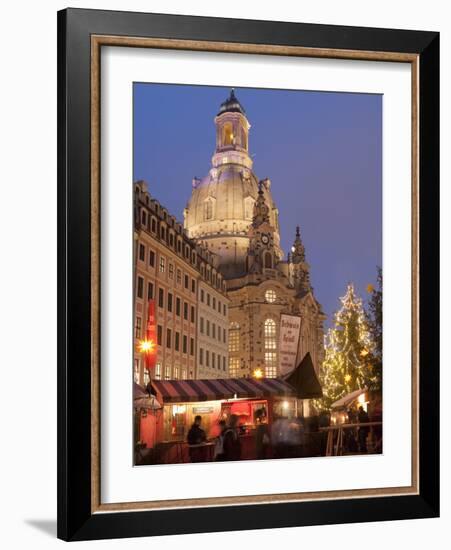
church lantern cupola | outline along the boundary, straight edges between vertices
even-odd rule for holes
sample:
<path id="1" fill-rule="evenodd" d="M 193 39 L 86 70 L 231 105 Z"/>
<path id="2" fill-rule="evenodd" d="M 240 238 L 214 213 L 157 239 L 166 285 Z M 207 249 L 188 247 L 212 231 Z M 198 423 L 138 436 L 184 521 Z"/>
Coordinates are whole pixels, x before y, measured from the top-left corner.
<path id="1" fill-rule="evenodd" d="M 232 89 L 229 96 L 221 105 L 218 113 L 215 119 L 216 131 L 216 149 L 212 161 L 213 167 L 218 167 L 224 164 L 233 163 L 244 165 L 248 168 L 252 168 L 252 161 L 248 153 L 248 138 L 250 125 L 243 107 L 235 95 L 234 89 Z"/>

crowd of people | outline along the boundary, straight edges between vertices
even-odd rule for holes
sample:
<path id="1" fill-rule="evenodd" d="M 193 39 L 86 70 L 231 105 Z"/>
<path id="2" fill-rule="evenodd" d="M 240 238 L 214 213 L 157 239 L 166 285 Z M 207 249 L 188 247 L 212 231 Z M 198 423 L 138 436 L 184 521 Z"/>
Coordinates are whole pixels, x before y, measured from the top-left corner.
<path id="1" fill-rule="evenodd" d="M 227 419 L 221 419 L 215 426 L 214 436 L 210 431 L 210 438 L 207 442 L 207 433 L 202 427 L 202 417 L 197 415 L 188 433 L 187 440 L 189 451 L 190 462 L 203 462 L 208 460 L 223 461 L 235 461 L 243 459 L 288 458 L 307 456 L 316 456 L 322 454 L 324 450 L 326 434 L 319 432 L 319 428 L 330 424 L 330 417 L 326 421 L 321 416 L 311 417 L 307 419 L 294 417 L 278 416 L 273 417 L 271 424 L 267 424 L 267 418 L 265 409 L 260 409 L 255 412 L 253 429 L 249 433 L 252 439 L 246 439 L 246 448 L 243 447 L 244 426 L 240 425 L 240 418 L 235 414 L 229 415 Z M 368 453 L 367 440 L 370 429 L 364 425 L 369 422 L 369 415 L 361 406 L 355 413 L 355 418 L 350 411 L 348 423 L 365 424 L 356 429 L 345 430 L 343 445 L 346 453 Z M 317 448 L 312 455 L 312 438 L 315 433 L 323 437 L 324 441 L 319 438 Z M 309 437 L 310 448 L 307 443 Z"/>
<path id="2" fill-rule="evenodd" d="M 286 458 L 300 455 L 300 449 L 304 443 L 304 429 L 301 419 L 295 418 L 280 417 L 275 419 L 270 428 L 266 421 L 266 416 L 263 410 L 257 410 L 255 416 L 254 445 L 254 455 L 256 459 L 275 458 Z M 221 419 L 218 423 L 218 432 L 214 440 L 213 460 L 218 461 L 234 461 L 242 459 L 242 445 L 240 436 L 242 428 L 239 424 L 239 417 L 232 413 L 227 420 Z M 202 426 L 202 417 L 197 414 L 187 436 L 187 441 L 189 448 L 189 454 L 191 462 L 201 462 L 206 460 L 205 448 L 207 441 L 207 435 Z"/>

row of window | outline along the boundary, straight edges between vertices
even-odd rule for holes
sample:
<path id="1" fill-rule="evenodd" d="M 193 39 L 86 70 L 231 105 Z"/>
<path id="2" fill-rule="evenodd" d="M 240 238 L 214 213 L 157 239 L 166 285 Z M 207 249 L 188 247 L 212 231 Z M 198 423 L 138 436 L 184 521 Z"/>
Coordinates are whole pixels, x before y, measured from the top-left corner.
<path id="1" fill-rule="evenodd" d="M 181 367 L 178 365 L 174 365 L 171 369 L 171 365 L 165 365 L 163 370 L 162 363 L 156 363 L 154 375 L 155 379 L 161 380 L 164 374 L 164 380 L 180 379 L 184 380 L 187 379 L 188 372 L 186 367 Z M 190 371 L 190 378 L 193 378 L 193 373 Z"/>
<path id="2" fill-rule="evenodd" d="M 277 377 L 277 352 L 265 352 L 264 358 L 265 364 L 264 373 L 265 377 L 269 378 L 273 378 Z M 244 364 L 239 357 L 229 357 L 229 376 L 232 378 L 240 378 L 246 375 L 242 372 L 245 368 Z"/>
<path id="3" fill-rule="evenodd" d="M 183 335 L 178 331 L 174 331 L 170 328 L 166 328 L 166 333 L 165 344 L 167 349 L 173 349 L 177 352 L 181 350 L 184 355 L 188 353 L 188 335 Z M 157 325 L 157 344 L 163 347 L 163 328 L 161 325 Z M 189 354 L 194 357 L 194 351 L 195 345 L 194 338 L 190 337 L 189 340 Z"/>
<path id="4" fill-rule="evenodd" d="M 226 329 L 219 326 L 207 319 L 206 320 L 202 317 L 200 317 L 200 326 L 199 326 L 201 334 L 205 334 L 210 337 L 210 336 L 215 339 L 217 338 L 219 342 L 223 341 L 225 344 L 227 340 L 227 333 Z"/>
<path id="5" fill-rule="evenodd" d="M 140 382 L 140 359 L 136 358 L 134 360 L 134 381 L 139 384 Z M 145 370 L 144 368 L 143 377 L 143 382 L 146 387 L 148 383 L 149 383 L 150 379 L 149 373 L 146 368 Z"/>
<path id="6" fill-rule="evenodd" d="M 273 319 L 269 318 L 264 321 L 264 347 L 265 369 L 265 376 L 270 378 L 277 377 L 277 328 L 276 323 Z M 240 326 L 236 321 L 229 324 L 229 352 L 240 352 Z M 236 357 L 230 357 L 229 362 L 229 373 L 231 377 L 235 377 L 239 376 L 240 366 L 240 359 Z"/>
<path id="7" fill-rule="evenodd" d="M 200 270 L 202 277 L 206 279 L 215 287 L 223 291 L 225 290 L 225 283 L 222 279 L 221 275 L 219 274 L 207 264 L 206 267 L 204 264 L 197 261 L 197 256 L 195 251 L 190 249 L 190 246 L 186 244 L 183 245 L 180 237 L 177 241 L 177 245 L 175 247 L 174 234 L 170 232 L 169 235 L 169 245 L 173 248 L 189 262 L 195 267 Z M 145 263 L 146 261 L 146 245 L 139 242 L 138 255 L 139 260 Z M 155 267 L 156 254 L 153 250 L 149 248 L 148 258 L 148 262 L 151 267 Z M 160 272 L 164 273 L 166 268 L 166 259 L 164 256 L 160 256 L 158 266 Z M 170 262 L 168 268 L 169 277 L 173 278 L 174 266 Z M 166 231 L 163 226 L 159 231 Z M 146 214 L 144 210 L 142 214 Z M 159 236 L 164 239 L 164 236 Z"/>
<path id="8" fill-rule="evenodd" d="M 167 296 L 164 288 L 158 287 L 158 293 L 157 304 L 159 308 L 165 308 L 166 304 L 167 311 L 171 313 L 175 310 L 176 316 L 181 316 L 183 311 L 183 317 L 186 321 L 189 319 L 191 323 L 195 323 L 195 307 L 187 302 L 182 300 L 180 297 L 176 296 L 174 301 L 174 294 L 170 292 L 167 292 Z M 147 300 L 155 299 L 154 290 L 154 284 L 149 281 L 147 288 Z M 143 290 L 143 280 L 139 276 L 138 281 L 138 285 L 137 294 L 139 298 L 143 298 L 144 293 Z M 175 302 L 175 308 L 173 307 Z"/>
<path id="9" fill-rule="evenodd" d="M 202 366 L 220 369 L 222 368 L 223 371 L 226 371 L 226 357 L 221 355 L 214 352 L 210 352 L 210 350 L 199 347 L 199 365 Z"/>
<path id="10" fill-rule="evenodd" d="M 157 236 L 172 248 L 182 255 L 194 265 L 196 264 L 196 253 L 188 244 L 184 243 L 182 237 L 177 237 L 173 230 L 172 232 L 164 223 L 158 223 L 157 219 L 147 214 L 144 208 L 141 212 L 141 224 L 147 228 L 149 232 L 150 232 Z"/>
<path id="11" fill-rule="evenodd" d="M 186 274 L 182 274 L 182 270 L 178 268 L 175 270 L 174 264 L 170 262 L 167 265 L 166 257 L 159 255 L 158 271 L 161 273 L 166 273 L 167 268 L 169 279 L 173 280 L 175 274 L 177 285 L 181 286 L 183 281 L 185 289 L 189 290 L 190 287 L 192 293 L 196 293 L 196 281 L 192 278 L 190 286 L 190 277 Z M 141 261 L 145 261 L 145 247 L 143 244 L 139 244 L 139 258 Z M 149 265 L 155 268 L 155 252 L 149 249 Z M 139 285 L 139 279 L 138 282 Z"/>
<path id="12" fill-rule="evenodd" d="M 200 301 L 213 309 L 218 311 L 218 313 L 222 313 L 225 317 L 227 314 L 227 306 L 221 302 L 221 300 L 217 300 L 216 297 L 210 295 L 210 293 L 204 291 L 204 289 L 200 289 Z"/>

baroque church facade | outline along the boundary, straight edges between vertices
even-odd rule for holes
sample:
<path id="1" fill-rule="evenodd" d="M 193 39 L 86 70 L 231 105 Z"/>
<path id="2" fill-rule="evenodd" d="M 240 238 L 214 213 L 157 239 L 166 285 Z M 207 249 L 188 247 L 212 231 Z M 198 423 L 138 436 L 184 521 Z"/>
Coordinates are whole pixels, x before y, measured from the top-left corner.
<path id="1" fill-rule="evenodd" d="M 225 280 L 230 301 L 229 312 L 229 376 L 234 377 L 265 376 L 276 377 L 279 373 L 279 333 L 282 313 L 300 317 L 300 334 L 297 353 L 297 363 L 309 352 L 317 373 L 323 358 L 323 324 L 325 317 L 320 304 L 316 299 L 310 281 L 310 271 L 298 226 L 293 245 L 285 261 L 280 242 L 279 212 L 271 194 L 271 181 L 267 178 L 259 181 L 253 170 L 253 162 L 249 152 L 249 135 L 250 125 L 244 109 L 232 90 L 227 100 L 223 102 L 214 120 L 216 128 L 216 146 L 207 177 L 193 179 L 191 196 L 184 211 L 184 227 L 188 236 L 219 257 L 219 269 Z"/>

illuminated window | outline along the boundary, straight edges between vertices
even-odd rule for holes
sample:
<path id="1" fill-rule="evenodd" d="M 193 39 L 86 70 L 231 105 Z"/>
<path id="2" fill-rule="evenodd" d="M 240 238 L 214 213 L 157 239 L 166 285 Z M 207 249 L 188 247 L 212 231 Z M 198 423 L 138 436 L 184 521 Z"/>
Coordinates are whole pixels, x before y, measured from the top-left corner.
<path id="1" fill-rule="evenodd" d="M 169 278 L 172 279 L 173 279 L 174 275 L 174 266 L 171 262 L 169 265 Z"/>
<path id="2" fill-rule="evenodd" d="M 165 380 L 170 380 L 171 376 L 170 371 L 170 366 L 165 366 Z"/>
<path id="3" fill-rule="evenodd" d="M 134 381 L 137 383 L 139 383 L 139 376 L 140 372 L 139 363 L 139 359 L 135 359 L 134 362 Z"/>
<path id="4" fill-rule="evenodd" d="M 165 259 L 164 257 L 160 257 L 159 266 L 159 271 L 162 273 L 166 272 L 165 271 Z"/>
<path id="5" fill-rule="evenodd" d="M 275 352 L 265 352 L 265 376 L 268 378 L 273 378 L 277 377 L 277 353 Z"/>
<path id="6" fill-rule="evenodd" d="M 161 363 L 156 363 L 155 368 L 155 379 L 160 380 L 161 378 L 161 373 L 162 375 L 161 368 Z"/>
<path id="7" fill-rule="evenodd" d="M 141 317 L 136 317 L 135 332 L 135 338 L 139 338 L 141 337 L 142 321 Z"/>
<path id="8" fill-rule="evenodd" d="M 230 123 L 225 123 L 223 127 L 223 144 L 224 146 L 231 145 L 233 144 L 234 140 L 232 124 Z"/>
<path id="9" fill-rule="evenodd" d="M 265 293 L 265 298 L 266 302 L 270 303 L 274 303 L 276 301 L 277 297 L 276 292 L 273 290 L 267 290 Z"/>
<path id="10" fill-rule="evenodd" d="M 276 328 L 276 322 L 272 319 L 267 319 L 264 324 L 264 339 L 265 355 L 264 353 L 265 361 L 265 375 L 269 378 L 273 378 L 277 376 L 277 351 Z"/>
<path id="11" fill-rule="evenodd" d="M 235 378 L 239 377 L 239 375 L 240 359 L 236 357 L 230 357 L 229 360 L 229 375 L 231 378 Z"/>
<path id="12" fill-rule="evenodd" d="M 174 366 L 174 379 L 178 379 L 179 375 L 179 368 L 178 366 Z"/>
<path id="13" fill-rule="evenodd" d="M 232 322 L 229 326 L 229 352 L 238 352 L 240 348 L 240 326 L 237 322 Z"/>
<path id="14" fill-rule="evenodd" d="M 276 349 L 276 322 L 272 319 L 267 319 L 264 324 L 265 349 Z"/>

